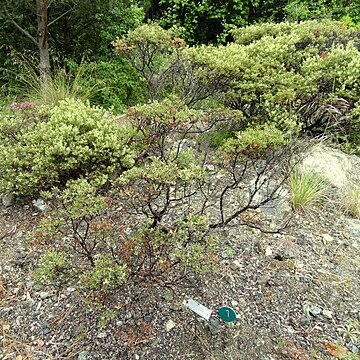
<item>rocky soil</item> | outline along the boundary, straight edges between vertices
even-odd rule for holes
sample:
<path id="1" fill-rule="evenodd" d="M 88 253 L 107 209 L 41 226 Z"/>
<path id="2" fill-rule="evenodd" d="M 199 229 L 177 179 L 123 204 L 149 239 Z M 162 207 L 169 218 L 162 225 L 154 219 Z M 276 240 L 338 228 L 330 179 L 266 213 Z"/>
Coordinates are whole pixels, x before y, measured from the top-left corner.
<path id="1" fill-rule="evenodd" d="M 39 213 L 31 206 L 1 208 L 0 267 L 0 359 L 77 359 L 81 360 L 100 359 L 249 359 L 359 359 L 360 333 L 360 221 L 348 218 L 332 207 L 315 211 L 309 214 L 295 214 L 288 228 L 281 234 L 263 234 L 258 230 L 236 225 L 217 233 L 220 239 L 218 268 L 215 274 L 189 279 L 187 283 L 173 289 L 156 288 L 152 285 L 130 286 L 106 297 L 84 292 L 75 284 L 69 284 L 64 287 L 41 287 L 33 282 L 31 274 L 36 256 L 26 245 L 26 233 L 36 226 Z M 214 311 L 209 321 L 200 318 L 180 304 L 189 296 Z M 238 319 L 233 323 L 224 323 L 217 315 L 217 310 L 222 304 L 236 309 Z"/>

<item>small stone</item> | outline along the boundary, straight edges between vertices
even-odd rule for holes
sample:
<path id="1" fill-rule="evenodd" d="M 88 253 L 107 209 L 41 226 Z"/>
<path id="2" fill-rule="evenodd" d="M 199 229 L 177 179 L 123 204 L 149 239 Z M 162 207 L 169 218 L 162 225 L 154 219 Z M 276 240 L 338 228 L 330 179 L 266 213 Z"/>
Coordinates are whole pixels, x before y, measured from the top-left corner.
<path id="1" fill-rule="evenodd" d="M 321 314 L 322 313 L 322 309 L 316 306 L 311 306 L 309 309 L 309 313 L 313 316 L 315 317 Z"/>
<path id="2" fill-rule="evenodd" d="M 116 327 L 120 328 L 123 324 L 123 322 L 119 320 L 117 321 L 116 322 Z"/>
<path id="3" fill-rule="evenodd" d="M 232 258 L 234 255 L 234 250 L 233 248 L 229 246 L 225 246 L 225 247 L 221 253 L 222 258 L 225 259 Z"/>
<path id="4" fill-rule="evenodd" d="M 325 317 L 329 319 L 332 319 L 333 315 L 332 317 L 332 311 L 324 309 L 322 312 L 322 313 L 324 316 Z"/>
<path id="5" fill-rule="evenodd" d="M 263 274 L 265 275 L 261 275 L 258 279 L 258 283 L 263 286 L 267 285 L 271 279 L 271 275 L 269 274 Z"/>
<path id="6" fill-rule="evenodd" d="M 12 272 L 13 270 L 13 268 L 11 266 L 7 265 L 6 264 L 3 268 L 4 271 L 7 272 Z"/>
<path id="7" fill-rule="evenodd" d="M 151 314 L 147 314 L 144 316 L 144 320 L 147 322 L 151 322 L 154 318 L 155 317 Z"/>
<path id="8" fill-rule="evenodd" d="M 14 264 L 17 266 L 22 267 L 26 265 L 30 261 L 27 258 L 27 253 L 25 252 L 18 252 L 14 261 Z"/>
<path id="9" fill-rule="evenodd" d="M 4 207 L 8 207 L 12 206 L 15 202 L 15 196 L 12 194 L 6 194 L 2 196 L 2 203 Z"/>
<path id="10" fill-rule="evenodd" d="M 170 319 L 165 325 L 165 328 L 167 332 L 171 331 L 176 325 L 174 321 Z"/>
<path id="11" fill-rule="evenodd" d="M 221 332 L 221 325 L 220 321 L 216 318 L 211 318 L 209 321 L 209 329 L 211 334 L 215 336 Z"/>
<path id="12" fill-rule="evenodd" d="M 273 254 L 272 249 L 270 246 L 267 246 L 265 250 L 265 256 L 271 256 Z"/>
<path id="13" fill-rule="evenodd" d="M 100 339 L 105 339 L 107 337 L 107 333 L 105 332 L 100 332 L 99 334 L 98 332 L 97 338 Z"/>
<path id="14" fill-rule="evenodd" d="M 39 295 L 41 299 L 45 299 L 51 296 L 52 294 L 51 292 L 47 292 L 43 291 L 44 292 L 40 292 Z"/>
<path id="15" fill-rule="evenodd" d="M 359 349 L 355 344 L 351 344 L 350 347 L 350 351 L 353 353 L 359 353 Z"/>
<path id="16" fill-rule="evenodd" d="M 254 245 L 254 247 L 257 253 L 259 254 L 263 254 L 265 253 L 265 249 L 263 243 L 259 240 L 257 240 Z"/>
<path id="17" fill-rule="evenodd" d="M 289 259 L 293 259 L 294 258 L 294 254 L 292 253 L 290 249 L 281 249 L 274 255 L 274 259 L 278 260 L 279 261 L 284 261 Z"/>
<path id="18" fill-rule="evenodd" d="M 168 289 L 165 289 L 162 295 L 163 299 L 167 302 L 169 302 L 173 300 L 173 294 L 172 290 Z"/>
<path id="19" fill-rule="evenodd" d="M 33 287 L 34 283 L 32 280 L 26 280 L 25 283 L 26 288 L 29 289 Z"/>
<path id="20" fill-rule="evenodd" d="M 300 325 L 305 327 L 310 325 L 310 321 L 307 317 L 303 317 L 302 319 L 301 317 L 300 324 Z"/>
<path id="21" fill-rule="evenodd" d="M 296 240 L 297 244 L 302 245 L 306 245 L 310 242 L 309 241 L 306 235 L 302 234 L 298 235 L 298 236 Z"/>
<path id="22" fill-rule="evenodd" d="M 239 260 L 234 260 L 230 265 L 230 269 L 234 271 L 235 271 L 242 268 L 242 265 Z"/>
<path id="23" fill-rule="evenodd" d="M 129 311 L 125 314 L 124 319 L 127 320 L 128 320 L 132 318 L 132 313 Z"/>
<path id="24" fill-rule="evenodd" d="M 80 352 L 78 356 L 78 360 L 87 360 L 89 352 L 87 351 L 83 351 L 81 352 Z"/>
<path id="25" fill-rule="evenodd" d="M 45 335 L 49 334 L 50 332 L 49 326 L 47 322 L 45 322 L 41 324 L 41 326 L 42 334 Z"/>
<path id="26" fill-rule="evenodd" d="M 233 285 L 235 281 L 233 276 L 229 273 L 225 275 L 224 278 L 227 283 L 231 285 Z"/>
<path id="27" fill-rule="evenodd" d="M 72 287 L 68 287 L 66 290 L 68 294 L 70 294 L 75 291 L 76 291 L 76 288 Z"/>
<path id="28" fill-rule="evenodd" d="M 135 359 L 138 360 L 140 359 L 140 356 L 137 354 L 135 354 Z"/>
<path id="29" fill-rule="evenodd" d="M 44 200 L 40 198 L 36 200 L 34 200 L 32 201 L 32 205 L 33 205 L 35 209 L 41 212 L 44 212 L 47 208 L 47 206 Z"/>
<path id="30" fill-rule="evenodd" d="M 237 301 L 233 300 L 231 302 L 232 307 L 237 307 L 239 304 Z"/>
<path id="31" fill-rule="evenodd" d="M 11 313 L 12 311 L 12 309 L 11 308 L 7 308 L 3 307 L 5 308 L 0 309 L 0 314 L 5 316 Z"/>
<path id="32" fill-rule="evenodd" d="M 325 244 L 325 245 L 330 243 L 334 241 L 332 240 L 334 240 L 332 236 L 328 234 L 322 234 L 323 243 Z"/>

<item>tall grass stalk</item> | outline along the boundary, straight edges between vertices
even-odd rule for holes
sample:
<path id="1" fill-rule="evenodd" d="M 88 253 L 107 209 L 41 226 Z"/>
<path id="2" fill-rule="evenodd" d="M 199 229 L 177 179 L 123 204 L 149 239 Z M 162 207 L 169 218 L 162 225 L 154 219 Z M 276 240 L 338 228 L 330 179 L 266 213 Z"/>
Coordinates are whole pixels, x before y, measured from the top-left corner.
<path id="1" fill-rule="evenodd" d="M 18 100 L 22 101 L 27 100 L 33 101 L 39 105 L 55 105 L 66 98 L 86 100 L 90 99 L 99 90 L 96 85 L 90 86 L 86 83 L 86 77 L 91 76 L 92 69 L 84 62 L 79 65 L 74 72 L 67 72 L 64 68 L 54 67 L 52 72 L 51 81 L 45 85 L 40 82 L 39 73 L 36 59 L 29 54 L 24 56 L 16 54 L 13 61 L 14 69 L 7 69 L 7 76 L 9 79 L 10 92 L 14 94 Z"/>

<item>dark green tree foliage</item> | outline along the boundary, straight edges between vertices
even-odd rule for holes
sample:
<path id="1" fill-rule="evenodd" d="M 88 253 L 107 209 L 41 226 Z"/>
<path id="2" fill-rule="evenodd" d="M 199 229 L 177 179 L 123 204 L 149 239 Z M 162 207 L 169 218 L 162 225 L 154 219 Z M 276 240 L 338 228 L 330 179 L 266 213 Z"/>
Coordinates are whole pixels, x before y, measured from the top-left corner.
<path id="1" fill-rule="evenodd" d="M 326 19 L 341 20 L 353 25 L 360 23 L 360 4 L 358 1 L 346 0 L 322 0 L 318 1 L 306 0 L 293 0 L 287 3 L 285 7 L 286 19 L 292 21 L 299 21 L 315 19 Z"/>
<path id="2" fill-rule="evenodd" d="M 130 0 L 97 0 L 93 1 L 79 0 L 74 0 L 74 3 L 69 5 L 68 9 L 69 13 L 61 19 L 51 32 L 51 36 L 57 53 L 79 59 L 86 53 L 92 58 L 96 58 L 100 56 L 106 56 L 112 53 L 111 43 L 116 36 L 122 35 L 131 29 L 141 24 L 144 16 L 142 8 L 138 6 L 136 1 Z"/>
<path id="3" fill-rule="evenodd" d="M 113 91 L 118 97 L 124 100 L 134 96 L 131 94 L 134 83 L 137 82 L 132 73 L 128 73 L 129 66 L 122 64 L 123 70 L 119 72 L 119 66 L 112 64 L 102 65 L 113 57 L 113 53 L 111 43 L 115 37 L 125 34 L 128 30 L 140 25 L 144 17 L 144 11 L 137 1 L 129 0 L 97 0 L 93 1 L 77 0 L 59 0 L 49 2 L 48 12 L 49 20 L 49 48 L 53 64 L 56 60 L 56 66 L 64 67 L 64 59 L 73 59 L 77 64 L 81 62 L 84 56 L 92 61 L 102 61 L 99 71 L 102 78 L 106 72 L 106 77 L 111 79 L 107 92 Z M 2 25 L 0 29 L 0 68 L 6 68 L 11 71 L 13 67 L 11 53 L 38 52 L 37 46 L 31 39 L 37 37 L 37 28 L 36 4 L 28 0 L 5 0 L 0 6 L 0 20 Z M 3 76 L 3 87 L 9 87 L 8 77 Z M 118 88 L 121 88 L 120 92 L 126 92 L 125 96 L 117 93 Z M 105 102 L 114 104 L 113 100 L 107 98 Z M 22 70 L 15 67 L 14 74 Z"/>
<path id="4" fill-rule="evenodd" d="M 157 19 L 165 29 L 175 25 L 183 28 L 182 35 L 188 44 L 215 43 L 229 39 L 229 30 L 234 26 L 238 27 L 265 22 L 298 21 L 314 19 L 325 19 L 343 20 L 353 25 L 360 22 L 360 2 L 348 0 L 322 0 L 318 1 L 308 0 L 256 0 L 252 1 L 234 0 L 227 1 L 221 0 L 154 0 L 147 14 L 152 19 Z"/>
<path id="5" fill-rule="evenodd" d="M 189 44 L 210 43 L 214 43 L 225 40 L 231 28 L 235 26 L 245 26 L 254 22 L 265 21 L 280 21 L 284 15 L 284 7 L 288 1 L 284 0 L 276 0 L 271 2 L 259 0 L 252 1 L 234 0 L 227 1 L 223 0 L 207 0 L 203 1 L 195 0 L 159 0 L 153 2 L 152 7 L 149 14 L 152 18 L 159 19 L 161 25 L 165 27 L 177 26 L 183 28 L 182 36 Z"/>
<path id="6" fill-rule="evenodd" d="M 62 0 L 49 3 L 48 11 L 49 17 L 49 39 L 50 47 L 57 56 L 81 58 L 86 52 L 93 56 L 108 55 L 111 51 L 111 41 L 117 36 L 124 34 L 130 29 L 140 25 L 144 17 L 142 8 L 136 5 L 136 1 L 112 0 L 96 0 L 92 1 L 80 0 Z M 29 39 L 16 27 L 7 14 L 8 13 L 14 21 L 31 35 L 36 37 L 36 7 L 33 2 L 25 0 L 5 0 L 1 8 L 0 17 L 4 24 L 0 30 L 0 38 L 4 39 L 7 46 L 19 51 L 30 50 L 36 50 Z"/>

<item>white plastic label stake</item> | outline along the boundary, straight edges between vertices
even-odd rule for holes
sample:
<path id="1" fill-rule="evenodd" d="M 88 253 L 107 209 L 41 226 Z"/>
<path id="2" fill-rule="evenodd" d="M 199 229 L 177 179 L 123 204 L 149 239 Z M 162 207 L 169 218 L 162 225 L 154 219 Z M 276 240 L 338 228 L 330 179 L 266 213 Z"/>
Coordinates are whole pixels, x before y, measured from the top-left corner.
<path id="1" fill-rule="evenodd" d="M 200 316 L 207 320 L 209 320 L 212 312 L 213 311 L 209 309 L 203 305 L 194 300 L 190 298 L 191 299 L 184 300 L 182 304 L 187 307 L 194 312 Z"/>

